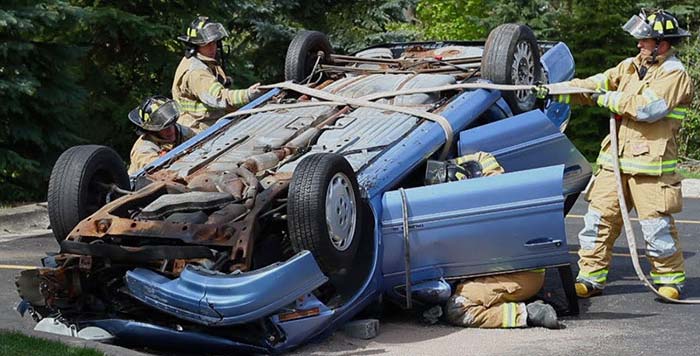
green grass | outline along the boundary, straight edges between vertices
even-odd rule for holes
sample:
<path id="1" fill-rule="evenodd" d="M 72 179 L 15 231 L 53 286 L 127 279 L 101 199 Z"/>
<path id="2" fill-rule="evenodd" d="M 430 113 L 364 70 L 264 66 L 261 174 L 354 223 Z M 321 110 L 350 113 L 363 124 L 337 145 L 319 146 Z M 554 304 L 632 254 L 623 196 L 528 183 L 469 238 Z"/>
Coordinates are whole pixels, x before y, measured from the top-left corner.
<path id="1" fill-rule="evenodd" d="M 56 341 L 51 341 L 33 337 L 27 336 L 17 332 L 5 331 L 0 331 L 0 355 L 5 356 L 23 356 L 27 355 L 50 356 L 104 356 L 104 354 L 94 349 L 86 348 L 72 347 Z"/>
<path id="2" fill-rule="evenodd" d="M 685 178 L 696 179 L 700 179 L 700 172 L 695 171 L 695 172 L 689 170 L 684 168 L 680 168 L 677 170 L 679 174 Z"/>

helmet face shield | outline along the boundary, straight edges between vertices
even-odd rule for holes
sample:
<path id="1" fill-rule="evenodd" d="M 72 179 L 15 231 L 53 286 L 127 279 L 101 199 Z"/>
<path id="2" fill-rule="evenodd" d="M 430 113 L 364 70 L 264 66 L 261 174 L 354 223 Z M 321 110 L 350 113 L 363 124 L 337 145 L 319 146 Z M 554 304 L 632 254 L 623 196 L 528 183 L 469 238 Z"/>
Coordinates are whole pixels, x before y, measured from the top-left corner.
<path id="1" fill-rule="evenodd" d="M 643 19 L 638 15 L 633 15 L 622 27 L 622 29 L 630 34 L 637 39 L 641 39 L 654 38 L 651 25 L 649 24 Z"/>
<path id="2" fill-rule="evenodd" d="M 204 44 L 220 40 L 228 36 L 228 33 L 221 23 L 207 23 L 201 30 L 201 37 Z"/>
<path id="3" fill-rule="evenodd" d="M 640 15 L 633 15 L 622 28 L 624 30 L 637 39 L 653 39 L 660 40 L 665 39 L 689 37 L 691 33 L 679 27 L 677 18 L 671 14 L 663 10 L 659 10 L 647 16 L 643 9 Z"/>
<path id="4" fill-rule="evenodd" d="M 210 22 L 207 17 L 199 17 L 190 24 L 187 30 L 187 34 L 184 36 L 179 36 L 178 39 L 191 44 L 201 46 L 214 41 L 218 41 L 228 36 L 228 32 L 221 23 L 215 22 Z"/>
<path id="5" fill-rule="evenodd" d="M 144 130 L 154 132 L 160 131 L 175 123 L 180 114 L 179 105 L 174 101 L 169 99 L 161 100 L 149 98 L 143 104 L 132 110 L 129 114 L 129 120 L 134 124 Z"/>

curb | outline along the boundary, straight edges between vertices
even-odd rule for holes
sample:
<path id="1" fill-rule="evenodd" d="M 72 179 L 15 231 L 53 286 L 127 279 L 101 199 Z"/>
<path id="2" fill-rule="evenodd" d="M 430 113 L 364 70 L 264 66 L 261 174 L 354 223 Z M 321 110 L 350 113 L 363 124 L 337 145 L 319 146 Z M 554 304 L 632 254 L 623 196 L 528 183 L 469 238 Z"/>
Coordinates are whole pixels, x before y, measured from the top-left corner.
<path id="1" fill-rule="evenodd" d="M 0 241 L 20 235 L 25 235 L 29 230 L 48 232 L 49 224 L 47 202 L 31 204 L 7 209 L 0 209 Z"/>
<path id="2" fill-rule="evenodd" d="M 684 198 L 700 198 L 700 179 L 691 179 L 687 178 L 682 180 L 682 194 Z"/>

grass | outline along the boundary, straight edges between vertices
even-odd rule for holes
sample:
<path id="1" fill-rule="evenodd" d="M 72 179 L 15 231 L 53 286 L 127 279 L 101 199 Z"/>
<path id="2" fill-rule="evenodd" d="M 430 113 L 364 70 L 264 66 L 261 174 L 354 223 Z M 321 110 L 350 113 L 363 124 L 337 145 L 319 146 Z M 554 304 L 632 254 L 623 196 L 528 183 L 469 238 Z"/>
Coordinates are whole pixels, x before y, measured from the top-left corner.
<path id="1" fill-rule="evenodd" d="M 692 171 L 685 168 L 680 168 L 677 170 L 679 174 L 685 178 L 696 179 L 700 179 L 700 172 L 696 171 Z"/>
<path id="2" fill-rule="evenodd" d="M 23 356 L 27 355 L 56 356 L 104 356 L 104 354 L 94 349 L 76 347 L 72 347 L 59 342 L 46 340 L 39 338 L 27 336 L 17 332 L 9 331 L 0 331 L 0 355 L 7 356 Z"/>

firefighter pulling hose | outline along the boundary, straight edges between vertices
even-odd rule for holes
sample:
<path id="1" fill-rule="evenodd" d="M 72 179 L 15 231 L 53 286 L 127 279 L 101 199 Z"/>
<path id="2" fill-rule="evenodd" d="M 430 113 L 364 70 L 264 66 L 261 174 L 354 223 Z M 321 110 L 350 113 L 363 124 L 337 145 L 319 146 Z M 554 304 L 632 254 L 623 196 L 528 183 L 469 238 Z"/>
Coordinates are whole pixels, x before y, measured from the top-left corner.
<path id="1" fill-rule="evenodd" d="M 568 103 L 596 104 L 611 111 L 610 134 L 603 142 L 597 162 L 600 168 L 586 198 L 591 203 L 585 218 L 585 226 L 579 234 L 580 248 L 579 272 L 575 290 L 579 297 L 586 298 L 601 294 L 606 283 L 613 245 L 620 232 L 620 225 L 624 225 L 633 265 L 639 279 L 661 299 L 672 303 L 697 304 L 698 300 L 679 300 L 685 279 L 684 263 L 672 214 L 682 211 L 680 179 L 675 170 L 677 162 L 677 149 L 676 136 L 693 97 L 692 82 L 684 67 L 675 56 L 672 47 L 690 34 L 679 27 L 676 17 L 663 10 L 654 11 L 648 17 L 643 9 L 640 14 L 632 17 L 622 28 L 638 40 L 639 55 L 622 61 L 618 66 L 584 80 L 576 79 L 562 84 L 596 90 L 594 94 L 557 95 L 554 99 Z M 639 264 L 634 233 L 628 215 L 628 201 L 638 213 L 652 269 L 651 276 L 658 289 L 647 280 Z M 535 91 L 538 98 L 548 97 L 547 87 L 539 86 Z"/>

